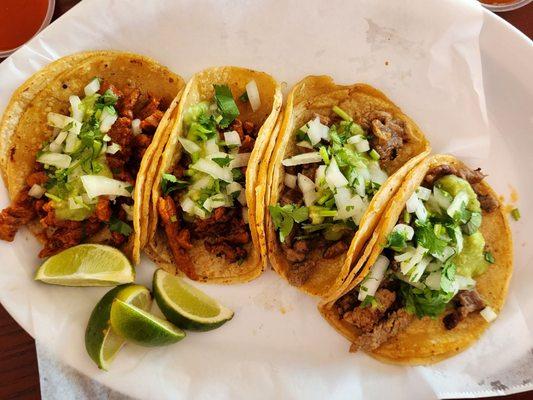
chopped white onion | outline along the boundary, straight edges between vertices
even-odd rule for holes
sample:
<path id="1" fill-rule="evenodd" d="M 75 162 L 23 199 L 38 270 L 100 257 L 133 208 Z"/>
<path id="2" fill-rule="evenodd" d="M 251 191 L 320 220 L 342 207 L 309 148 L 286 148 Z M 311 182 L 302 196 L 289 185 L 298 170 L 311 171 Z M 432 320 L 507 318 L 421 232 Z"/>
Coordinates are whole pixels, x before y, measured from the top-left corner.
<path id="1" fill-rule="evenodd" d="M 123 203 L 122 205 L 121 203 L 121 207 L 125 212 L 128 220 L 131 221 L 133 220 L 133 206 L 129 205 Z"/>
<path id="2" fill-rule="evenodd" d="M 193 210 L 192 214 L 197 216 L 202 219 L 204 219 L 208 216 L 207 215 L 206 211 L 202 209 L 202 208 L 195 204 L 193 208 Z"/>
<path id="3" fill-rule="evenodd" d="M 308 122 L 308 129 L 307 134 L 309 138 L 312 145 L 318 144 L 322 139 L 329 140 L 329 136 L 328 135 L 329 129 L 326 125 L 322 124 L 318 115 L 316 118 Z"/>
<path id="4" fill-rule="evenodd" d="M 203 206 L 207 211 L 211 211 L 216 208 L 227 206 L 229 202 L 227 198 L 224 194 L 220 193 L 218 193 L 208 198 L 204 201 Z"/>
<path id="5" fill-rule="evenodd" d="M 141 120 L 139 119 L 133 119 L 131 125 L 133 134 L 136 135 L 142 133 L 141 124 Z"/>
<path id="6" fill-rule="evenodd" d="M 231 169 L 236 168 L 247 166 L 251 155 L 251 153 L 239 153 L 234 156 L 234 159 L 230 162 L 229 166 Z"/>
<path id="7" fill-rule="evenodd" d="M 295 190 L 297 181 L 297 176 L 291 174 L 287 174 L 287 172 L 284 176 L 284 184 L 288 187 Z"/>
<path id="8" fill-rule="evenodd" d="M 463 241 L 463 236 L 462 232 L 460 228 L 456 226 L 453 230 L 453 233 L 456 244 L 456 249 L 459 254 L 463 249 L 463 245 L 464 239 Z"/>
<path id="9" fill-rule="evenodd" d="M 117 180 L 99 175 L 85 175 L 80 177 L 87 194 L 90 198 L 94 198 L 103 195 L 131 197 L 131 191 L 127 189 L 132 188 L 130 183 Z"/>
<path id="10" fill-rule="evenodd" d="M 307 141 L 304 140 L 297 143 L 295 144 L 298 146 L 304 148 L 313 149 L 313 146 Z"/>
<path id="11" fill-rule="evenodd" d="M 441 280 L 441 272 L 439 271 L 434 271 L 429 274 L 424 281 L 425 285 L 432 290 L 440 290 Z"/>
<path id="12" fill-rule="evenodd" d="M 247 206 L 247 203 L 246 194 L 245 190 L 241 190 L 237 199 L 242 206 Z"/>
<path id="13" fill-rule="evenodd" d="M 447 193 L 435 186 L 433 189 L 433 194 L 435 199 L 437 203 L 442 209 L 447 210 L 450 206 L 452 202 L 451 196 Z"/>
<path id="14" fill-rule="evenodd" d="M 326 165 L 321 165 L 316 169 L 315 176 L 315 183 L 318 188 L 324 181 L 325 183 L 325 179 Z"/>
<path id="15" fill-rule="evenodd" d="M 355 147 L 358 152 L 362 153 L 366 152 L 370 150 L 370 146 L 368 140 L 364 139 L 355 144 Z"/>
<path id="16" fill-rule="evenodd" d="M 217 137 L 213 137 L 211 138 L 205 142 L 205 151 L 207 155 L 211 155 L 216 153 L 220 153 L 220 149 L 217 143 Z M 223 156 L 221 157 L 226 157 L 224 156 Z"/>
<path id="17" fill-rule="evenodd" d="M 347 143 L 351 144 L 355 144 L 354 145 L 364 140 L 363 136 L 359 135 L 354 135 L 347 139 Z"/>
<path id="18" fill-rule="evenodd" d="M 62 145 L 60 144 L 55 143 L 57 142 L 52 141 L 48 147 L 49 147 L 49 151 L 52 153 L 62 153 Z"/>
<path id="19" fill-rule="evenodd" d="M 368 164 L 368 169 L 370 176 L 370 180 L 381 185 L 382 184 L 387 180 L 388 176 L 386 172 L 381 169 L 378 162 L 377 161 L 373 161 Z"/>
<path id="20" fill-rule="evenodd" d="M 413 192 L 413 193 L 409 198 L 406 203 L 406 209 L 409 214 L 410 212 L 410 214 L 415 212 L 420 202 L 416 194 L 416 192 Z"/>
<path id="21" fill-rule="evenodd" d="M 227 146 L 236 146 L 240 147 L 242 143 L 239 135 L 235 130 L 227 132 L 224 132 L 224 140 Z"/>
<path id="22" fill-rule="evenodd" d="M 421 261 L 416 264 L 415 268 L 410 274 L 410 280 L 414 282 L 418 282 L 422 276 L 427 266 L 430 262 L 432 260 L 431 256 L 424 256 Z"/>
<path id="23" fill-rule="evenodd" d="M 454 198 L 451 204 L 447 209 L 447 213 L 450 217 L 454 218 L 455 214 L 464 206 L 467 204 L 469 199 L 466 190 L 461 190 Z"/>
<path id="24" fill-rule="evenodd" d="M 78 135 L 73 132 L 69 132 L 67 138 L 66 137 L 65 147 L 64 151 L 67 153 L 71 153 L 75 151 L 77 149 L 78 145 L 81 141 L 78 139 Z"/>
<path id="25" fill-rule="evenodd" d="M 410 246 L 408 246 L 406 250 L 403 253 L 395 255 L 394 258 L 396 261 L 401 262 L 406 261 L 413 257 L 413 254 L 414 256 L 416 250 L 414 247 Z"/>
<path id="26" fill-rule="evenodd" d="M 83 200 L 81 196 L 76 196 L 74 197 L 70 197 L 68 200 L 69 209 L 73 210 L 78 209 L 84 208 Z"/>
<path id="27" fill-rule="evenodd" d="M 428 200 L 430 195 L 431 195 L 431 190 L 422 186 L 419 186 L 416 191 L 417 197 L 421 200 L 427 201 Z"/>
<path id="28" fill-rule="evenodd" d="M 404 235 L 407 241 L 411 240 L 413 238 L 414 234 L 414 230 L 411 226 L 404 224 L 398 224 L 393 228 L 392 232 L 398 232 L 403 235 Z"/>
<path id="29" fill-rule="evenodd" d="M 353 195 L 349 189 L 345 187 L 340 187 L 342 188 L 338 188 L 334 197 L 337 209 L 337 216 L 333 218 L 336 220 L 345 220 L 353 217 L 355 221 L 358 225 L 360 218 L 366 209 L 366 207 L 362 199 L 357 195 Z"/>
<path id="30" fill-rule="evenodd" d="M 258 88 L 256 83 L 255 80 L 252 80 L 246 84 L 246 90 L 251 107 L 254 112 L 258 110 L 261 106 L 261 102 Z"/>
<path id="31" fill-rule="evenodd" d="M 41 198 L 44 194 L 46 191 L 46 189 L 41 186 L 37 184 L 34 184 L 30 189 L 28 192 L 28 195 L 35 198 Z"/>
<path id="32" fill-rule="evenodd" d="M 190 140 L 183 137 L 179 137 L 178 140 L 182 145 L 185 150 L 186 151 L 190 154 L 196 153 L 200 151 L 201 150 L 199 146 L 197 144 Z M 218 146 L 217 149 L 218 151 Z"/>
<path id="33" fill-rule="evenodd" d="M 181 207 L 184 212 L 188 214 L 192 214 L 195 206 L 195 204 L 189 197 L 185 197 L 181 199 L 180 204 Z"/>
<path id="34" fill-rule="evenodd" d="M 116 113 L 112 113 L 108 111 L 109 109 L 108 107 L 104 107 L 100 119 L 100 131 L 103 133 L 107 133 L 111 128 L 118 118 L 118 116 Z"/>
<path id="35" fill-rule="evenodd" d="M 293 166 L 306 164 L 313 163 L 322 162 L 323 159 L 319 152 L 307 152 L 309 153 L 304 153 L 296 155 L 290 158 L 286 159 L 282 161 L 282 165 L 287 166 Z"/>
<path id="36" fill-rule="evenodd" d="M 455 281 L 457 285 L 457 290 L 472 290 L 476 285 L 476 281 L 473 279 L 469 277 L 459 275 L 455 275 Z"/>
<path id="37" fill-rule="evenodd" d="M 64 169 L 69 167 L 72 159 L 69 155 L 56 153 L 43 153 L 37 158 L 37 162 L 44 164 L 53 166 L 59 169 Z"/>
<path id="38" fill-rule="evenodd" d="M 63 129 L 69 124 L 74 121 L 78 122 L 72 118 L 71 117 L 60 114 L 53 112 L 49 112 L 47 115 L 47 122 L 50 126 L 58 128 Z"/>
<path id="39" fill-rule="evenodd" d="M 358 296 L 358 300 L 362 301 L 368 296 L 374 296 L 383 278 L 388 267 L 390 262 L 388 258 L 382 255 L 380 255 L 372 266 L 365 280 L 361 283 Z"/>
<path id="40" fill-rule="evenodd" d="M 442 262 L 444 262 L 449 259 L 449 258 L 455 254 L 455 250 L 451 247 L 450 246 L 446 246 L 443 250 L 441 254 L 436 253 L 432 253 L 433 256 L 437 259 Z"/>
<path id="41" fill-rule="evenodd" d="M 81 101 L 79 97 L 74 95 L 69 96 L 69 101 L 71 105 L 71 110 L 72 116 L 76 121 L 81 122 L 83 121 L 84 112 L 81 106 Z"/>
<path id="42" fill-rule="evenodd" d="M 112 138 L 107 134 L 105 134 L 102 139 L 105 142 L 111 142 L 112 140 Z"/>
<path id="43" fill-rule="evenodd" d="M 248 207 L 243 207 L 242 209 L 242 213 L 243 221 L 248 224 L 249 222 L 249 212 Z"/>
<path id="44" fill-rule="evenodd" d="M 211 185 L 213 181 L 213 177 L 212 179 L 211 176 L 203 176 L 198 180 L 188 187 L 191 191 L 204 189 Z"/>
<path id="45" fill-rule="evenodd" d="M 326 170 L 325 179 L 331 189 L 345 186 L 349 183 L 345 176 L 343 175 L 338 166 L 334 157 L 330 163 Z"/>
<path id="46" fill-rule="evenodd" d="M 366 187 L 364 178 L 361 176 L 357 176 L 355 179 L 354 183 L 355 189 L 358 195 L 362 197 L 364 197 L 366 194 Z"/>
<path id="47" fill-rule="evenodd" d="M 306 176 L 302 174 L 298 174 L 297 181 L 298 181 L 298 185 L 303 194 L 305 206 L 309 206 L 313 205 L 318 198 L 318 194 L 315 190 L 315 184 L 311 179 Z"/>
<path id="48" fill-rule="evenodd" d="M 205 159 L 200 159 L 194 164 L 189 167 L 198 171 L 203 172 L 211 176 L 216 179 L 220 179 L 228 183 L 233 181 L 232 173 L 230 168 L 225 168 L 221 167 L 215 162 L 211 160 Z"/>
<path id="49" fill-rule="evenodd" d="M 419 220 L 423 222 L 426 221 L 428 214 L 426 209 L 422 201 L 419 200 L 418 203 L 417 207 L 415 211 L 416 216 Z"/>
<path id="50" fill-rule="evenodd" d="M 401 267 L 401 271 L 404 275 L 408 275 L 412 268 L 416 266 L 419 262 L 421 262 L 424 256 L 427 251 L 427 249 L 422 246 L 421 247 L 419 244 L 410 260 L 406 262 L 406 261 L 402 262 Z"/>
<path id="51" fill-rule="evenodd" d="M 489 323 L 493 322 L 497 317 L 498 315 L 489 305 L 482 310 L 480 311 L 480 315 Z"/>
<path id="52" fill-rule="evenodd" d="M 114 154 L 121 150 L 121 146 L 120 145 L 116 143 L 112 143 L 111 145 L 107 147 L 106 152 L 106 153 L 110 154 Z"/>
<path id="53" fill-rule="evenodd" d="M 243 191 L 243 188 L 240 183 L 236 182 L 230 182 L 226 187 L 226 193 L 228 196 L 232 195 L 236 192 L 238 192 L 238 196 L 240 196 Z"/>
<path id="54" fill-rule="evenodd" d="M 94 94 L 100 90 L 100 82 L 99 78 L 95 78 L 87 84 L 84 89 L 84 92 L 86 96 L 90 96 Z"/>

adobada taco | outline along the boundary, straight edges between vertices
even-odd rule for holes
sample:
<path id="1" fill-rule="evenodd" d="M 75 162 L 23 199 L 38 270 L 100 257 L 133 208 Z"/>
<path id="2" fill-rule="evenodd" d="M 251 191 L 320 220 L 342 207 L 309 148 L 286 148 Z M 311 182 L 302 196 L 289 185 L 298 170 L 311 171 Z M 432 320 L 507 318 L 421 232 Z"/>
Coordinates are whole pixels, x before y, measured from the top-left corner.
<path id="1" fill-rule="evenodd" d="M 171 273 L 182 273 L 195 280 L 219 283 L 243 282 L 257 277 L 263 270 L 260 241 L 258 236 L 256 208 L 258 213 L 264 212 L 261 200 L 256 197 L 255 190 L 259 167 L 281 106 L 282 98 L 279 86 L 272 77 L 264 73 L 236 67 L 220 67 L 206 70 L 195 75 L 184 90 L 153 188 L 152 202 L 154 219 L 150 225 L 151 241 L 146 250 L 156 262 Z"/>
<path id="2" fill-rule="evenodd" d="M 151 151 L 147 150 L 153 142 L 157 145 L 160 132 L 157 127 L 168 119 L 164 114 L 184 84 L 182 79 L 151 59 L 128 53 L 102 51 L 70 56 L 56 62 L 46 69 L 53 77 L 49 77 L 47 73 L 39 72 L 21 87 L 29 89 L 16 91 L 7 109 L 0 128 L 3 141 L 8 140 L 4 169 L 6 183 L 12 203 L 0 213 L 0 238 L 11 242 L 20 227 L 27 225 L 44 245 L 38 256 L 47 257 L 77 244 L 87 241 L 110 244 L 124 249 L 135 262 L 139 260 L 141 227 L 141 200 L 143 185 L 137 182 L 144 179 L 143 161 Z"/>
<path id="3" fill-rule="evenodd" d="M 410 119 L 381 92 L 365 84 L 346 86 L 336 85 L 329 76 L 311 76 L 304 79 L 293 88 L 288 98 L 280 131 L 273 149 L 266 183 L 269 187 L 267 225 L 268 256 L 275 270 L 293 285 L 313 295 L 326 296 L 339 278 L 345 276 L 357 258 L 364 244 L 371 235 L 385 206 L 400 185 L 408 171 L 429 153 L 429 144 L 416 124 Z"/>
<path id="4" fill-rule="evenodd" d="M 503 307 L 512 271 L 512 240 L 505 214 L 494 192 L 484 180 L 480 170 L 471 170 L 452 156 L 436 155 L 426 159 L 407 176 L 405 182 L 394 197 L 359 262 L 362 268 L 359 274 L 351 275 L 332 297 L 319 306 L 321 313 L 336 329 L 353 343 L 351 351 L 360 349 L 385 362 L 409 364 L 429 364 L 453 356 L 475 342 L 494 319 Z"/>

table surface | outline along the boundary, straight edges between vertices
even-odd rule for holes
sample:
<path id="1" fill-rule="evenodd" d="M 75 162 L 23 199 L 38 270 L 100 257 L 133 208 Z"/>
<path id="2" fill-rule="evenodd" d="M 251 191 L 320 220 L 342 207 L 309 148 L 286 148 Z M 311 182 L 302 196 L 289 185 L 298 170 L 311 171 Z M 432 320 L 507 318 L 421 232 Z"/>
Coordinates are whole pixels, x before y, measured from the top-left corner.
<path id="1" fill-rule="evenodd" d="M 12 399 L 40 399 L 39 375 L 34 339 L 29 335 L 17 324 L 0 304 L 0 398 L 5 400 Z M 520 30 L 530 38 L 533 38 L 533 3 L 520 9 L 498 14 Z M 53 19 L 58 18 L 81 0 L 57 0 Z M 507 400 L 533 400 L 533 391 L 508 396 L 498 397 Z"/>

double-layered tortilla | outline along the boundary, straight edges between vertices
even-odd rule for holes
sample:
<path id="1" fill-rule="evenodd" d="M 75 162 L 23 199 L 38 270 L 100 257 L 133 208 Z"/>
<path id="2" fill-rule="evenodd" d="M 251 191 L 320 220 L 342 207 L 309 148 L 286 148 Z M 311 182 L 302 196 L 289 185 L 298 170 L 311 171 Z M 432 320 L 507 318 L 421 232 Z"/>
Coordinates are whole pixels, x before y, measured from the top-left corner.
<path id="1" fill-rule="evenodd" d="M 357 266 L 360 272 L 349 277 L 330 298 L 319 305 L 320 311 L 330 324 L 352 342 L 352 352 L 360 349 L 385 362 L 408 364 L 431 364 L 459 353 L 475 342 L 495 318 L 503 306 L 512 272 L 512 240 L 505 214 L 494 192 L 484 180 L 485 175 L 479 170 L 472 170 L 451 156 L 435 155 L 424 160 L 406 178 L 405 182 L 393 198 Z"/>
<path id="2" fill-rule="evenodd" d="M 377 224 L 382 212 L 410 169 L 429 153 L 429 144 L 416 124 L 408 117 L 381 92 L 365 84 L 345 86 L 335 84 L 329 76 L 311 76 L 304 79 L 293 88 L 288 98 L 279 134 L 271 139 L 275 141 L 268 155 L 270 162 L 267 174 L 262 174 L 263 183 L 267 188 L 266 198 L 269 211 L 266 216 L 266 231 L 268 256 L 275 270 L 293 285 L 310 294 L 326 296 L 337 280 L 346 277 Z"/>
<path id="3" fill-rule="evenodd" d="M 19 227 L 27 225 L 44 245 L 39 257 L 47 257 L 79 243 L 88 241 L 108 244 L 123 248 L 134 262 L 138 262 L 143 228 L 142 199 L 145 188 L 146 174 L 153 152 L 158 146 L 166 124 L 175 104 L 174 100 L 184 85 L 181 78 L 153 60 L 139 55 L 110 51 L 96 51 L 71 55 L 54 62 L 28 79 L 14 94 L 4 114 L 0 128 L 2 144 L 2 170 L 12 203 L 0 213 L 0 239 L 12 241 Z"/>
<path id="4" fill-rule="evenodd" d="M 217 67 L 195 74 L 185 87 L 175 118 L 170 127 L 169 138 L 160 161 L 153 188 L 151 219 L 148 238 L 150 242 L 146 249 L 151 258 L 170 273 L 182 273 L 194 280 L 216 283 L 233 283 L 251 280 L 261 274 L 265 264 L 262 254 L 259 225 L 264 218 L 263 200 L 257 197 L 256 190 L 260 165 L 281 107 L 282 97 L 279 85 L 272 77 L 264 73 L 237 67 Z"/>

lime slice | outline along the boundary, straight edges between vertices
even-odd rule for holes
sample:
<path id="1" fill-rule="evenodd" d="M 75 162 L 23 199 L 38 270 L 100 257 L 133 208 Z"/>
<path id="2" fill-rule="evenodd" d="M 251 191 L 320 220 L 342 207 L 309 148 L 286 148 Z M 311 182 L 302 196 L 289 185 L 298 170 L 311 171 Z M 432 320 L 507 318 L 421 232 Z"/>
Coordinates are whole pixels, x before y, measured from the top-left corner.
<path id="1" fill-rule="evenodd" d="M 93 310 L 88 323 L 85 334 L 85 344 L 88 354 L 101 369 L 107 370 L 111 362 L 125 342 L 125 340 L 114 332 L 110 325 L 110 320 L 111 307 L 115 299 L 119 299 L 125 302 L 145 310 L 149 309 L 151 305 L 151 296 L 149 290 L 143 286 L 132 284 L 126 284 L 111 289 L 97 304 Z"/>
<path id="2" fill-rule="evenodd" d="M 179 341 L 185 337 L 185 332 L 167 321 L 159 318 L 140 308 L 123 301 L 119 299 L 115 299 L 111 308 L 111 312 L 110 319 L 113 330 L 118 334 L 128 340 L 143 346 L 151 347 L 168 345 Z"/>
<path id="3" fill-rule="evenodd" d="M 122 252 L 115 248 L 108 246 L 96 244 L 82 244 L 70 248 L 59 253 L 51 257 L 42 264 L 35 275 L 35 279 L 47 283 L 68 286 L 113 286 L 120 284 L 133 282 L 135 274 L 132 266 L 128 259 Z"/>
<path id="4" fill-rule="evenodd" d="M 217 328 L 233 317 L 234 313 L 229 309 L 221 305 L 215 300 L 193 286 L 187 283 L 180 277 L 172 275 L 159 268 L 154 274 L 153 283 L 154 296 L 159 307 L 167 319 L 174 324 L 184 329 L 202 331 L 207 331 Z"/>

